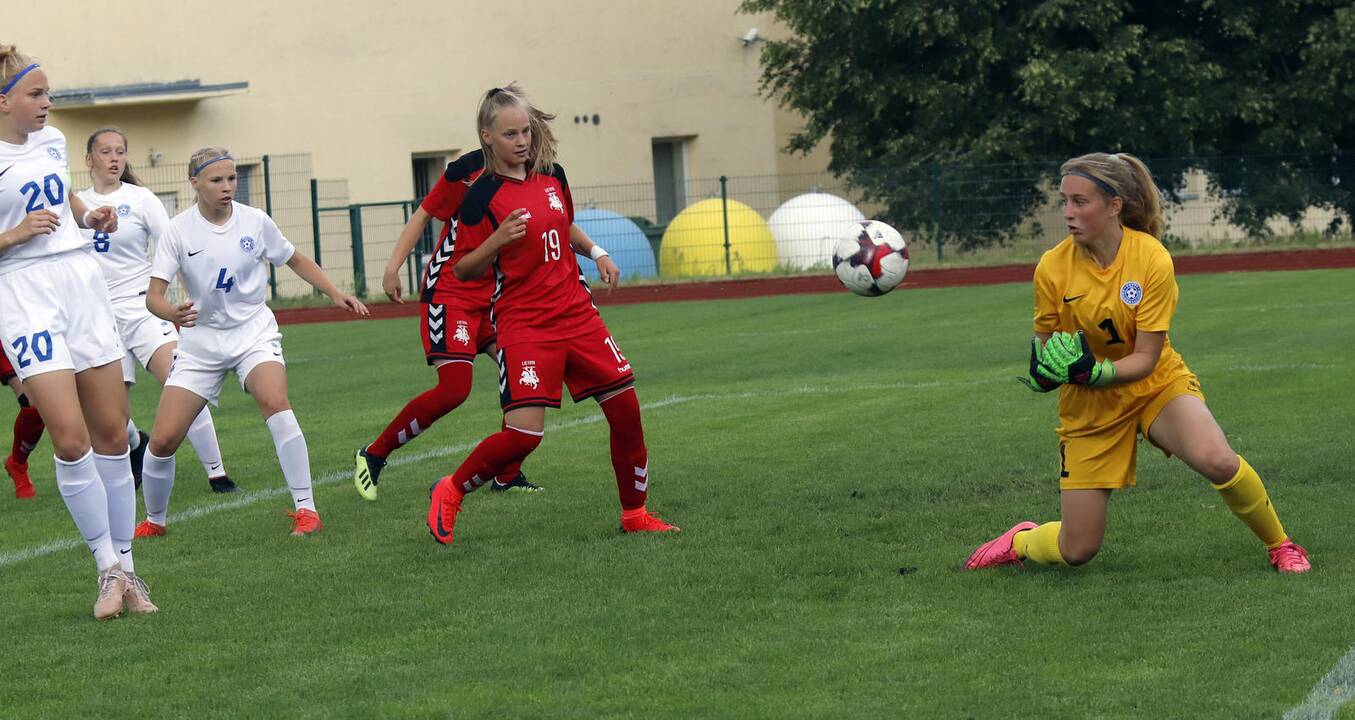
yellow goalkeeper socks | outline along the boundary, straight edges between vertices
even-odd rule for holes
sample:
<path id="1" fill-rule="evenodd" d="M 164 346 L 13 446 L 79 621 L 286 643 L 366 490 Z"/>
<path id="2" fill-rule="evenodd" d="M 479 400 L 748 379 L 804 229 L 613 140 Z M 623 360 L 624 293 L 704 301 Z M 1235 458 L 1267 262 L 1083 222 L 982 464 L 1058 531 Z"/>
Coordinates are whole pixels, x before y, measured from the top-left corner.
<path id="1" fill-rule="evenodd" d="M 1266 490 L 1259 476 L 1246 460 L 1239 455 L 1239 468 L 1235 476 L 1225 484 L 1216 487 L 1226 505 L 1244 523 L 1270 548 L 1276 547 L 1286 540 L 1287 536 L 1268 497 Z"/>
<path id="2" fill-rule="evenodd" d="M 1043 565 L 1067 565 L 1059 550 L 1059 538 L 1061 523 L 1056 521 L 1043 524 L 1034 529 L 1017 533 L 1013 538 L 1013 547 L 1018 558 L 1026 558 Z"/>

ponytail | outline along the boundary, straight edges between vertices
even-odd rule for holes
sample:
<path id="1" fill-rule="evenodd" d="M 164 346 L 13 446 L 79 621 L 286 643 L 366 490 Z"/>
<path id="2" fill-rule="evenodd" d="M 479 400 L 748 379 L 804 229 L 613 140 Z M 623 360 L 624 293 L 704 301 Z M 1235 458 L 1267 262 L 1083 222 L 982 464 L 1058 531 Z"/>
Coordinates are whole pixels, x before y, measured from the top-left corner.
<path id="1" fill-rule="evenodd" d="M 1067 161 L 1060 167 L 1060 176 L 1072 173 L 1090 177 L 1107 201 L 1113 196 L 1121 197 L 1124 205 L 1119 218 L 1123 226 L 1149 234 L 1161 240 L 1165 229 L 1165 224 L 1161 196 L 1146 165 L 1138 158 L 1127 153 L 1090 153 Z"/>
<path id="2" fill-rule="evenodd" d="M 520 107 L 528 115 L 531 138 L 528 157 L 528 171 L 538 173 L 550 173 L 554 171 L 557 154 L 557 140 L 549 124 L 556 116 L 533 106 L 527 99 L 520 86 L 514 82 L 502 88 L 492 88 L 482 99 L 477 112 L 477 130 L 491 129 L 499 110 L 509 107 Z M 485 172 L 499 172 L 498 163 L 489 144 L 481 138 L 481 147 L 485 160 Z"/>

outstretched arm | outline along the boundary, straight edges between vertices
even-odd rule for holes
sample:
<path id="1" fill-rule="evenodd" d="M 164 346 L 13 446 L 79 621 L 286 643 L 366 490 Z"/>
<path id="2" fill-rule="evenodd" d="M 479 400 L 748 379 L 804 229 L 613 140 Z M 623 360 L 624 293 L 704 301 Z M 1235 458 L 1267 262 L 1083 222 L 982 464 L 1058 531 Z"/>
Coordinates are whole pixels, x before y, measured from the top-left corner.
<path id="1" fill-rule="evenodd" d="M 400 234 L 383 273 L 382 286 L 387 296 L 396 303 L 404 303 L 400 281 L 400 271 L 431 219 L 431 215 L 420 206 L 412 214 Z"/>
<path id="2" fill-rule="evenodd" d="M 356 314 L 365 316 L 370 314 L 365 305 L 354 296 L 340 291 L 313 260 L 299 252 L 294 252 L 287 264 L 296 274 L 315 288 L 329 297 L 337 306 L 342 307 Z"/>

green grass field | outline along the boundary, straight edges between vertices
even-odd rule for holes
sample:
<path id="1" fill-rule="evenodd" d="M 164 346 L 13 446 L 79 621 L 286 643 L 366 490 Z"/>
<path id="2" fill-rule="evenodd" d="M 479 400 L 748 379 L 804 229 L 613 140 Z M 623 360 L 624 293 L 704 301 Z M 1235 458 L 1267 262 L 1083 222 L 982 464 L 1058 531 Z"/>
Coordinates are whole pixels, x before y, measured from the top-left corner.
<path id="1" fill-rule="evenodd" d="M 905 291 L 872 301 L 842 294 L 605 308 L 604 316 L 638 373 L 651 461 L 650 508 L 685 529 L 679 536 L 622 536 L 602 416 L 592 402 L 551 413 L 546 440 L 524 467 L 545 493 L 469 498 L 452 547 L 436 546 L 424 526 L 428 487 L 499 423 L 494 369 L 482 359 L 472 400 L 392 458 L 375 504 L 362 501 L 351 486 L 351 454 L 434 377 L 419 354 L 415 319 L 284 327 L 293 402 L 309 443 L 325 530 L 313 539 L 288 537 L 287 499 L 269 436 L 252 402 L 229 381 L 216 420 L 231 476 L 248 492 L 225 499 L 211 494 L 190 448 L 181 451 L 169 536 L 136 544 L 137 565 L 162 613 L 99 624 L 89 618 L 95 571 L 54 488 L 47 442 L 33 456 L 37 501 L 0 498 L 0 717 L 538 717 L 1277 718 L 1300 703 L 1355 642 L 1350 616 L 1355 567 L 1349 541 L 1355 270 L 1185 276 L 1172 340 L 1194 370 L 1231 441 L 1261 473 L 1288 529 L 1310 552 L 1316 569 L 1305 577 L 1274 574 L 1261 547 L 1201 478 L 1146 446 L 1140 452 L 1139 487 L 1115 496 L 1104 552 L 1088 567 L 960 571 L 972 547 L 1021 519 L 1054 520 L 1058 508 L 1055 398 L 1034 395 L 1010 379 L 1025 367 L 1031 299 L 1028 285 Z M 149 378 L 133 394 L 135 418 L 149 428 L 159 390 Z"/>

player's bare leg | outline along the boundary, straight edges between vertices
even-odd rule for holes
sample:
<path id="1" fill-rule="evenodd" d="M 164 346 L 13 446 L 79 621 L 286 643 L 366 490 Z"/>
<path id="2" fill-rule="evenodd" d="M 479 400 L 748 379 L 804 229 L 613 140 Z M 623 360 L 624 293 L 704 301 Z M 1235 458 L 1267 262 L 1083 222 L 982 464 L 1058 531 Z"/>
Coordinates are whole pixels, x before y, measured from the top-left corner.
<path id="1" fill-rule="evenodd" d="M 193 420 L 207 404 L 207 399 L 183 387 L 169 386 L 163 388 L 144 460 L 142 492 L 148 517 L 136 527 L 137 537 L 155 537 L 166 533 L 168 507 L 175 481 L 176 469 L 175 454 L 183 442 Z"/>
<path id="2" fill-rule="evenodd" d="M 238 488 L 226 473 L 218 439 L 210 409 L 205 404 L 201 411 L 193 420 L 186 433 L 187 440 L 192 444 L 207 474 L 211 489 L 216 493 L 226 493 L 235 492 Z M 156 349 L 147 365 L 147 369 L 163 387 L 168 377 L 172 365 L 174 352 L 177 348 L 177 343 L 167 343 Z"/>
<path id="3" fill-rule="evenodd" d="M 1299 573 L 1308 571 L 1311 567 L 1306 551 L 1290 539 L 1283 528 L 1260 477 L 1244 458 L 1233 450 L 1206 404 L 1199 398 L 1192 395 L 1181 395 L 1168 402 L 1149 429 L 1149 436 L 1157 445 L 1179 457 L 1189 466 L 1208 479 L 1232 512 L 1266 545 L 1272 565 L 1280 572 Z"/>
<path id="4" fill-rule="evenodd" d="M 294 504 L 294 511 L 288 513 L 292 520 L 292 535 L 299 536 L 311 534 L 323 528 L 315 504 L 307 443 L 289 401 L 287 379 L 284 366 L 277 362 L 264 362 L 251 369 L 245 381 L 246 388 L 257 404 L 273 439 L 279 462 Z"/>

